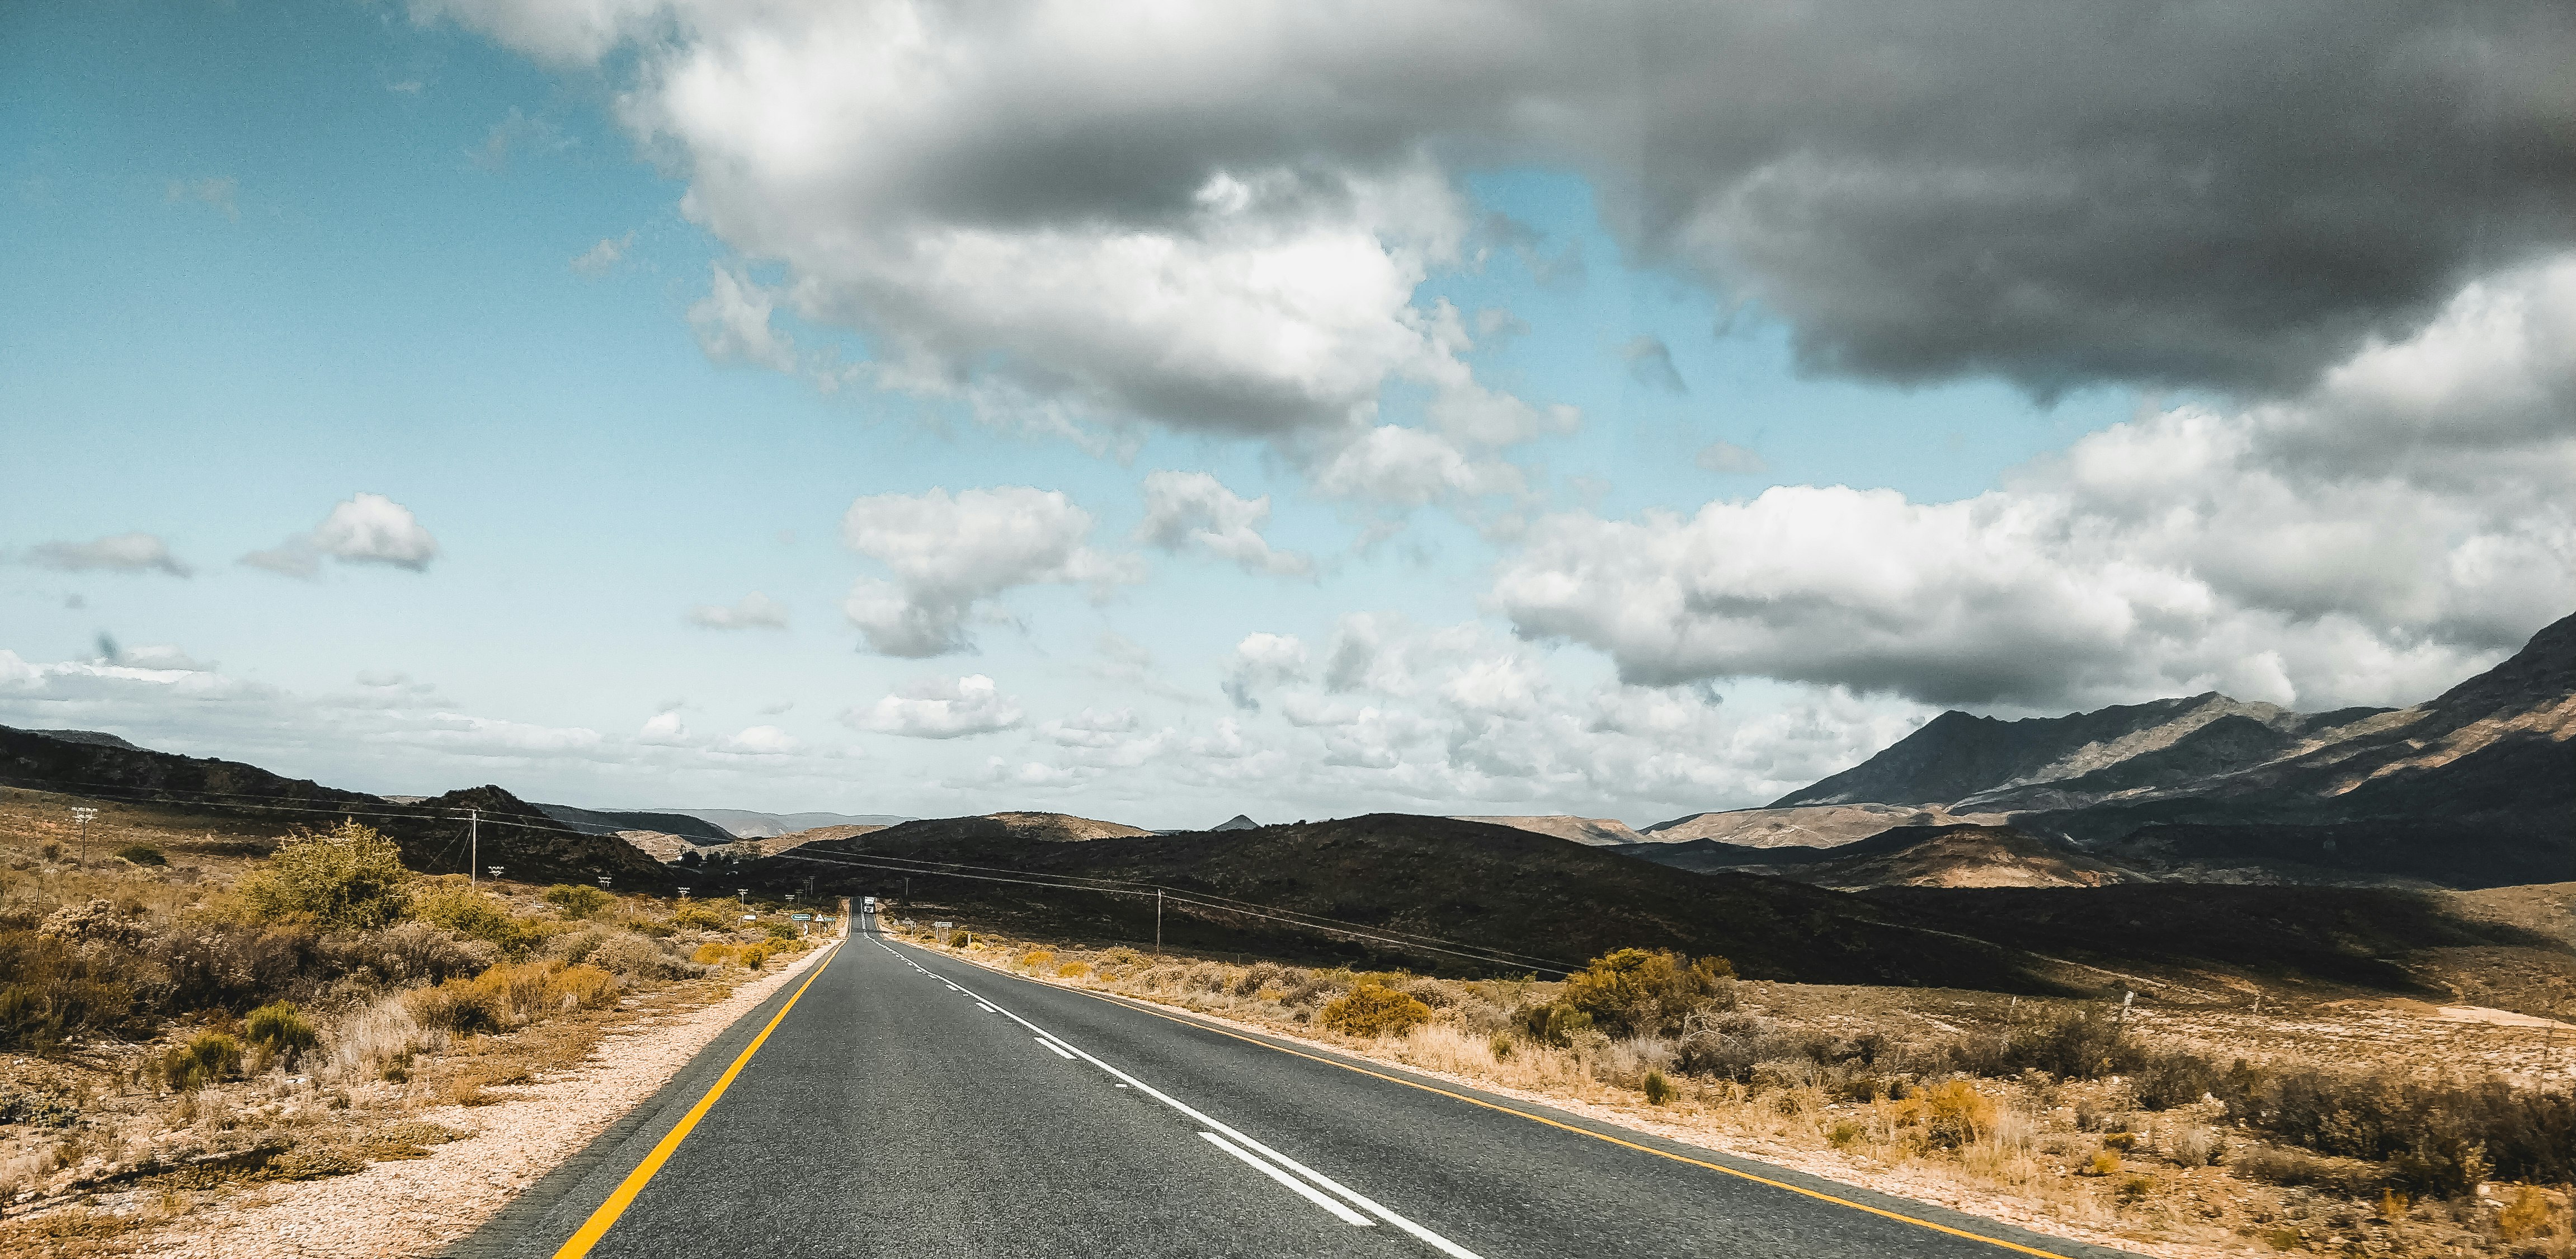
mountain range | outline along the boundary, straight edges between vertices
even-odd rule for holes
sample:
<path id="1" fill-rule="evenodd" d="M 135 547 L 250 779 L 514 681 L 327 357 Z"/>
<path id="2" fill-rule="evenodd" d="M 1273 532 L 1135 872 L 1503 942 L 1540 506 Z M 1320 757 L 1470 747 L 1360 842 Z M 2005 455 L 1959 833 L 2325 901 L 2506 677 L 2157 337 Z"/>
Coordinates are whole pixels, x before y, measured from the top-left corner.
<path id="1" fill-rule="evenodd" d="M 1887 856 L 1888 835 L 1924 841 L 2000 825 L 2025 838 L 1983 850 L 2003 863 L 2103 867 L 2083 875 L 2208 882 L 2386 882 L 2481 887 L 2574 880 L 2576 876 L 2576 616 L 2543 628 L 2514 657 L 2426 702 L 2402 709 L 2350 708 L 2307 714 L 2212 693 L 2049 718 L 2008 721 L 1949 711 L 1866 761 L 1758 809 L 1694 815 L 1648 828 L 1647 840 L 1693 842 L 1627 844 L 1621 852 L 1685 869 L 1762 868 L 1788 873 L 1845 856 Z M 1926 867 L 1907 881 L 1936 884 L 1969 876 Z M 1779 857 L 1781 845 L 1820 847 L 1826 858 Z M 1964 859 L 1980 847 L 1946 840 Z"/>

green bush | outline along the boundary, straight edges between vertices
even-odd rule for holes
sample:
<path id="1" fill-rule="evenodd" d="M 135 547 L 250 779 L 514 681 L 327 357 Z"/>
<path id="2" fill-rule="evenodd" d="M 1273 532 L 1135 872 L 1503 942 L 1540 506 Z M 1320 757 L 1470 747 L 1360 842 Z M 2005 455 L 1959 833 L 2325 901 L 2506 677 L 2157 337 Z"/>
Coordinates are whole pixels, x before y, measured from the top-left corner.
<path id="1" fill-rule="evenodd" d="M 1592 1024 L 1610 1036 L 1623 1038 L 1680 1034 L 1693 1014 L 1733 1009 L 1733 966 L 1722 957 L 1705 957 L 1693 961 L 1669 950 L 1620 949 L 1592 960 L 1585 971 L 1568 977 L 1560 1002 L 1590 1017 Z"/>
<path id="2" fill-rule="evenodd" d="M 800 934 L 797 925 L 789 922 L 768 921 L 761 924 L 767 935 L 773 939 L 785 940 L 798 938 Z"/>
<path id="3" fill-rule="evenodd" d="M 727 917 L 703 903 L 684 903 L 671 912 L 670 921 L 677 928 L 710 931 L 724 930 L 728 925 Z"/>
<path id="4" fill-rule="evenodd" d="M 173 1047 L 164 1053 L 159 1064 L 161 1076 L 173 1091 L 192 1092 L 237 1074 L 242 1063 L 243 1047 L 235 1038 L 210 1030 L 195 1036 L 186 1045 Z"/>
<path id="5" fill-rule="evenodd" d="M 167 861 L 164 855 L 158 850 L 149 846 L 136 844 L 118 850 L 114 855 L 138 866 L 167 866 Z"/>
<path id="6" fill-rule="evenodd" d="M 1318 1020 L 1326 1028 L 1356 1036 L 1372 1038 L 1392 1034 L 1400 1034 L 1413 1026 L 1431 1020 L 1432 1012 L 1422 1001 L 1372 978 L 1362 978 L 1347 993 L 1325 1005 L 1319 1013 Z"/>
<path id="7" fill-rule="evenodd" d="M 1571 1044 L 1574 1039 L 1595 1028 L 1591 1015 L 1561 1000 L 1525 1007 L 1518 1012 L 1518 1018 L 1530 1038 L 1545 1044 L 1561 1047 Z"/>
<path id="8" fill-rule="evenodd" d="M 413 903 L 416 918 L 460 935 L 494 944 L 512 955 L 522 955 L 546 939 L 546 928 L 511 914 L 505 903 L 472 887 L 450 883 L 428 893 Z"/>
<path id="9" fill-rule="evenodd" d="M 301 919 L 327 926 L 368 930 L 384 927 L 407 915 L 413 876 L 401 863 L 399 845 L 354 820 L 347 820 L 330 832 L 299 831 L 282 842 L 263 867 L 244 878 L 238 888 L 247 907 L 266 920 Z"/>
<path id="10" fill-rule="evenodd" d="M 592 917 L 615 904 L 615 898 L 602 888 L 584 885 L 555 884 L 542 893 L 543 901 L 557 907 L 567 918 L 584 919 Z"/>
<path id="11" fill-rule="evenodd" d="M 2141 1058 L 2140 1049 L 2123 1035 L 2123 1024 L 2117 1008 L 2105 1002 L 2053 1007 L 2033 1002 L 2025 1006 L 2008 1027 L 2008 1043 L 2003 1049 L 2001 1066 L 2008 1070 L 2037 1069 L 2065 1079 L 2092 1079 L 2136 1068 Z"/>
<path id="12" fill-rule="evenodd" d="M 279 1001 L 253 1010 L 244 1020 L 245 1037 L 258 1050 L 262 1063 L 302 1053 L 314 1047 L 319 1039 L 317 1031 L 291 1002 Z"/>
<path id="13" fill-rule="evenodd" d="M 1678 1091 L 1659 1070 L 1649 1070 L 1643 1081 L 1643 1093 L 1650 1105 L 1666 1105 L 1678 1096 Z"/>

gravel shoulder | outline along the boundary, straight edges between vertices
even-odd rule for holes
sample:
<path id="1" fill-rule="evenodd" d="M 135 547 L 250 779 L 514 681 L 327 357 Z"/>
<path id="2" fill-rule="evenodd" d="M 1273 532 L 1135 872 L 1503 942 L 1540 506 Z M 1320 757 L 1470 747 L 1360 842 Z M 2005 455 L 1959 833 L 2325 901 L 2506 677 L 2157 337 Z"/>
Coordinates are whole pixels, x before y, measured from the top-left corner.
<path id="1" fill-rule="evenodd" d="M 304 1259 L 308 1257 L 401 1257 L 433 1255 L 494 1217 L 540 1178 L 658 1090 L 710 1043 L 783 987 L 802 976 L 833 950 L 815 949 L 736 986 L 728 996 L 675 1017 L 618 1029 L 576 1067 L 523 1086 L 500 1091 L 507 1100 L 488 1106 L 439 1108 L 419 1117 L 470 1134 L 421 1158 L 377 1163 L 356 1174 L 272 1186 L 184 1216 L 130 1241 L 136 1254 L 184 1259 Z"/>

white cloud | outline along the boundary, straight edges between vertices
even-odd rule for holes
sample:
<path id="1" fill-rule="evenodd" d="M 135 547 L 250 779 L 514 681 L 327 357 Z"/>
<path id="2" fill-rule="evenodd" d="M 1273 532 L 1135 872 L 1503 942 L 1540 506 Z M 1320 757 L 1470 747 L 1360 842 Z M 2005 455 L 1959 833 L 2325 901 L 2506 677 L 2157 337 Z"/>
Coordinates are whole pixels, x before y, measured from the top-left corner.
<path id="1" fill-rule="evenodd" d="M 918 495 L 890 494 L 857 499 L 844 516 L 843 537 L 849 548 L 883 563 L 894 579 L 863 578 L 854 585 L 843 608 L 872 651 L 891 656 L 919 658 L 973 649 L 966 622 L 977 606 L 1017 587 L 1045 584 L 1090 584 L 1096 591 L 1141 578 L 1141 567 L 1130 557 L 1105 554 L 1085 546 L 1094 519 L 1061 493 L 1022 487 L 965 490 L 952 497 L 943 487 Z"/>
<path id="2" fill-rule="evenodd" d="M 632 229 L 620 237 L 602 238 L 588 250 L 572 259 L 568 264 L 571 270 L 586 277 L 597 278 L 606 275 L 615 269 L 635 243 L 638 234 Z"/>
<path id="3" fill-rule="evenodd" d="M 1303 643 L 1296 637 L 1257 632 L 1247 636 L 1238 643 L 1222 689 L 1238 708 L 1257 711 L 1260 707 L 1254 692 L 1287 681 L 1301 679 L 1306 675 L 1307 654 Z"/>
<path id="4" fill-rule="evenodd" d="M 2246 698 L 2315 707 L 2416 701 L 2494 659 L 2576 602 L 2576 258 L 2470 286 L 2419 336 L 2362 350 L 2301 396 L 2227 412 L 2195 404 L 2143 415 L 2016 472 L 2002 489 L 1962 501 L 1918 505 L 1886 490 L 1778 486 L 1751 500 L 1713 502 L 1688 518 L 1655 512 L 1627 522 L 1556 516 L 1499 573 L 1493 595 L 1523 633 L 1592 644 L 1639 683 L 1753 675 L 1904 694 L 1930 703 L 2082 706 L 2215 688 Z"/>
<path id="5" fill-rule="evenodd" d="M 1175 552 L 1194 547 L 1252 573 L 1307 576 L 1315 570 L 1311 557 L 1299 552 L 1273 549 L 1261 532 L 1270 514 L 1270 498 L 1245 499 L 1231 492 L 1211 474 L 1199 472 L 1155 471 L 1144 479 L 1146 512 L 1135 537 L 1141 542 Z"/>
<path id="6" fill-rule="evenodd" d="M 318 574 L 319 561 L 326 557 L 350 564 L 376 564 L 424 573 L 439 552 L 439 545 L 408 508 L 380 494 L 361 492 L 334 506 L 321 524 L 308 533 L 291 536 L 275 548 L 245 554 L 239 563 L 309 580 Z"/>
<path id="7" fill-rule="evenodd" d="M 66 572 L 101 571 L 132 573 L 157 572 L 176 577 L 188 577 L 192 570 L 173 556 L 164 539 L 147 532 L 131 532 L 80 542 L 60 541 L 43 543 L 31 548 L 26 559 L 33 564 Z"/>
<path id="8" fill-rule="evenodd" d="M 638 731 L 636 737 L 638 743 L 663 746 L 682 746 L 691 741 L 686 725 L 676 710 L 665 710 L 648 719 Z"/>
<path id="9" fill-rule="evenodd" d="M 524 113 L 518 106 L 511 106 L 503 118 L 488 129 L 483 146 L 468 151 L 468 159 L 482 169 L 495 172 L 506 170 L 514 156 L 520 154 L 543 155 L 563 152 L 578 143 L 549 118 Z"/>
<path id="10" fill-rule="evenodd" d="M 692 624 L 707 628 L 728 630 L 753 628 L 782 629 L 788 628 L 788 612 L 786 606 L 755 590 L 730 606 L 703 604 L 692 606 L 686 618 Z"/>
<path id="11" fill-rule="evenodd" d="M 1337 448 L 1312 469 L 1314 485 L 1324 494 L 1400 506 L 1419 506 L 1446 499 L 1518 494 L 1525 489 L 1525 478 L 1518 468 L 1499 459 L 1471 454 L 1437 433 L 1393 425 L 1379 425 Z"/>
<path id="12" fill-rule="evenodd" d="M 755 756 L 781 756 L 801 750 L 802 743 L 777 726 L 759 725 L 750 727 L 716 741 L 715 750 L 724 754 Z"/>
<path id="13" fill-rule="evenodd" d="M 853 709 L 843 715 L 844 722 L 870 730 L 911 738 L 946 739 L 986 734 L 1021 726 L 1024 714 L 1017 701 L 1002 694 L 992 678 L 982 675 L 969 675 L 952 680 L 936 679 L 913 684 L 884 697 L 865 710 Z"/>
<path id="14" fill-rule="evenodd" d="M 716 362 L 743 361 L 791 373 L 797 367 L 797 355 L 792 338 L 770 326 L 778 295 L 754 282 L 737 270 L 720 263 L 712 264 L 710 293 L 689 308 L 688 315 L 704 353 Z"/>

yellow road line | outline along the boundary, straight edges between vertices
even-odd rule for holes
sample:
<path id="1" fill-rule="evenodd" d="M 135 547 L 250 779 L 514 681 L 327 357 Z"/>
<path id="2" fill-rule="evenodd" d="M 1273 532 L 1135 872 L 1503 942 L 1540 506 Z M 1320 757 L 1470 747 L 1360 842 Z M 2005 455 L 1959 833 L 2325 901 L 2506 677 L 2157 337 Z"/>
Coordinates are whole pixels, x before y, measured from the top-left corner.
<path id="1" fill-rule="evenodd" d="M 1183 1018 L 1134 1000 L 1093 992 L 1085 994 L 1194 1028 L 1209 1031 L 1286 1054 L 1445 1097 L 1631 1149 L 1911 1225 L 2045 1259 L 2068 1259 L 2055 1253 L 1948 1226 L 1710 1162 L 1692 1158 L 1423 1083 L 1373 1071 L 1352 1064 L 1290 1048 L 1193 1019 Z"/>
<path id="2" fill-rule="evenodd" d="M 837 947 L 834 953 L 826 956 L 758 1035 L 749 1043 L 691 1110 L 675 1125 L 570 1239 L 555 1254 L 553 1259 L 581 1259 L 590 1252 L 728 1087 L 837 953 Z"/>

